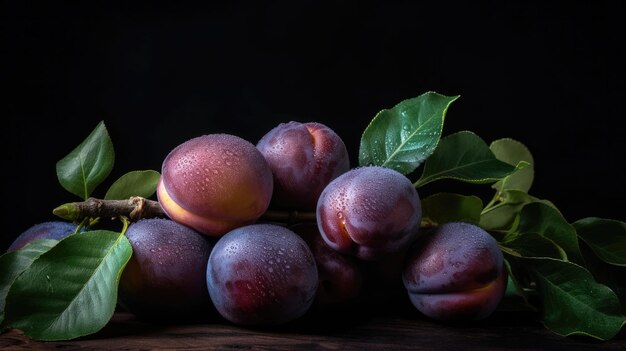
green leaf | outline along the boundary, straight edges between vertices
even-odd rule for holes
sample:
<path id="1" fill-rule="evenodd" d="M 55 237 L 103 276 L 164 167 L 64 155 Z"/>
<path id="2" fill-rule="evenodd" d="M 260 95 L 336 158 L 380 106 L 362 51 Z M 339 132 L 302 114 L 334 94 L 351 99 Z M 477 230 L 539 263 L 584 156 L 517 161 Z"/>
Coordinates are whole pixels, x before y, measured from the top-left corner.
<path id="1" fill-rule="evenodd" d="M 585 268 L 587 268 L 598 282 L 606 285 L 612 289 L 617 295 L 622 306 L 622 313 L 626 313 L 626 266 L 622 266 L 610 264 L 600 259 L 584 241 L 580 241 L 580 248 L 585 264 Z"/>
<path id="2" fill-rule="evenodd" d="M 460 96 L 446 96 L 433 92 L 428 92 L 415 98 L 404 100 L 392 108 L 380 111 L 372 120 L 362 135 L 359 153 L 359 166 L 374 165 L 390 168 L 406 175 L 412 172 L 427 158 L 431 155 L 436 148 L 441 136 L 445 115 L 450 104 Z"/>
<path id="3" fill-rule="evenodd" d="M 537 282 L 543 308 L 543 319 L 547 328 L 560 335 L 566 336 L 573 335 L 586 335 L 602 340 L 610 339 L 619 333 L 622 327 L 626 322 L 626 317 L 619 312 L 620 308 L 619 300 L 613 291 L 606 286 L 596 282 L 591 274 L 583 268 L 573 263 L 549 258 L 529 258 L 524 260 L 532 272 Z"/>
<path id="4" fill-rule="evenodd" d="M 499 192 L 498 202 L 493 206 L 484 209 L 482 213 L 479 225 L 486 230 L 490 230 L 509 231 L 514 229 L 516 221 L 521 210 L 525 205 L 534 202 L 539 202 L 555 208 L 553 204 L 549 201 L 536 198 L 523 191 L 510 189 Z"/>
<path id="5" fill-rule="evenodd" d="M 526 146 L 520 142 L 509 138 L 505 138 L 493 141 L 489 147 L 497 159 L 513 166 L 517 166 L 521 161 L 529 164 L 525 167 L 520 169 L 508 176 L 492 185 L 493 188 L 499 191 L 506 190 L 516 190 L 528 192 L 533 182 L 534 176 L 534 161 L 532 155 Z"/>
<path id="6" fill-rule="evenodd" d="M 508 230 L 512 229 L 515 219 L 525 204 L 532 202 L 532 197 L 525 192 L 517 190 L 504 190 L 499 194 L 498 203 L 494 206 L 487 208 L 485 208 L 481 214 L 479 225 L 486 230 Z"/>
<path id="7" fill-rule="evenodd" d="M 525 205 L 522 209 L 520 215 L 520 221 L 517 229 L 517 233 L 537 233 L 553 241 L 565 251 L 569 260 L 580 264 L 584 264 L 580 251 L 578 240 L 575 228 L 569 224 L 557 209 L 541 202 L 535 202 Z"/>
<path id="8" fill-rule="evenodd" d="M 138 196 L 148 198 L 152 196 L 156 191 L 157 184 L 159 180 L 160 176 L 159 172 L 151 170 L 146 170 L 142 171 L 132 171 L 125 174 L 113 183 L 105 195 L 105 200 L 122 200 L 130 198 L 132 196 Z"/>
<path id="9" fill-rule="evenodd" d="M 531 310 L 537 312 L 536 308 L 530 303 L 528 293 L 517 277 L 517 269 L 505 258 L 504 262 L 507 273 L 507 284 L 504 297 L 498 307 L 498 310 L 521 311 L 526 311 Z"/>
<path id="10" fill-rule="evenodd" d="M 439 145 L 435 151 L 426 161 L 422 175 L 414 186 L 419 187 L 436 180 L 447 178 L 473 183 L 487 183 L 496 181 L 505 177 L 528 164 L 523 162 L 516 166 L 512 166 L 497 159 L 483 140 L 473 132 L 463 131 L 442 138 Z"/>
<path id="11" fill-rule="evenodd" d="M 523 234 L 511 234 L 506 237 L 499 243 L 507 253 L 520 257 L 532 257 L 547 258 L 566 259 L 567 255 L 558 245 L 551 240 L 536 233 L 525 233 Z"/>
<path id="12" fill-rule="evenodd" d="M 104 122 L 100 122 L 87 138 L 76 148 L 56 164 L 56 170 L 58 179 L 61 185 L 68 191 L 86 200 L 97 186 L 108 176 L 112 169 L 114 162 L 114 152 L 112 143 L 106 128 Z"/>
<path id="13" fill-rule="evenodd" d="M 615 220 L 589 217 L 572 223 L 578 235 L 593 251 L 603 261 L 613 265 L 626 266 L 626 223 Z"/>
<path id="14" fill-rule="evenodd" d="M 17 277 L 27 269 L 32 263 L 36 259 L 42 254 L 57 244 L 58 240 L 44 239 L 41 239 L 32 241 L 17 251 L 10 252 L 0 256 L 0 323 L 4 320 L 5 303 L 6 297 L 11 286 Z"/>
<path id="15" fill-rule="evenodd" d="M 21 329 L 29 337 L 40 340 L 66 340 L 90 334 L 99 330 L 110 320 L 116 306 L 119 278 L 132 253 L 132 249 L 126 237 L 122 234 L 103 230 L 98 230 L 68 237 L 43 254 L 24 272 L 13 283 L 6 300 L 6 324 L 14 328 Z"/>
<path id="16" fill-rule="evenodd" d="M 483 204 L 481 199 L 475 196 L 467 196 L 451 193 L 437 193 L 422 200 L 422 210 L 423 218 L 438 224 L 450 222 L 466 222 L 476 224 L 479 222 Z"/>

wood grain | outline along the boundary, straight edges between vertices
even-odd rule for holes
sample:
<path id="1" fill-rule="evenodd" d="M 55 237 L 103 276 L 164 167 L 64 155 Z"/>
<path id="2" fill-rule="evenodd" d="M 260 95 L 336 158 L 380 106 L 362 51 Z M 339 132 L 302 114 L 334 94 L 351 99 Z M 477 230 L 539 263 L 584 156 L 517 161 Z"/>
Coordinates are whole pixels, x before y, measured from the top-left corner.
<path id="1" fill-rule="evenodd" d="M 608 342 L 600 342 L 584 338 L 560 337 L 546 330 L 533 314 L 518 312 L 497 312 L 486 320 L 463 325 L 445 325 L 428 320 L 409 308 L 372 313 L 362 306 L 358 308 L 327 314 L 311 314 L 296 322 L 280 327 L 263 329 L 238 327 L 217 318 L 195 324 L 161 324 L 139 320 L 129 313 L 117 312 L 105 328 L 94 335 L 71 341 L 37 342 L 26 337 L 19 331 L 13 329 L 0 336 L 0 350 L 47 350 L 51 349 L 74 350 L 295 350 L 369 350 L 373 349 L 396 350 L 549 350 L 626 350 L 626 338 L 623 334 Z"/>

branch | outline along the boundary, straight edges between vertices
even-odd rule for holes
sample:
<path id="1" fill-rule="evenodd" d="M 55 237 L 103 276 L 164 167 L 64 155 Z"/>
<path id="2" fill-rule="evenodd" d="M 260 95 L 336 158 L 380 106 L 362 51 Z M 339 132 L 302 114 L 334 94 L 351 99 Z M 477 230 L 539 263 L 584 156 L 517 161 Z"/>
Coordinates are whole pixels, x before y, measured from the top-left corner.
<path id="1" fill-rule="evenodd" d="M 127 200 L 107 200 L 90 198 L 83 202 L 75 202 L 63 204 L 53 210 L 53 214 L 68 221 L 80 221 L 86 218 L 115 217 L 125 216 L 134 221 L 144 218 L 166 217 L 166 215 L 157 201 L 149 200 L 138 196 L 134 196 Z"/>
<path id="2" fill-rule="evenodd" d="M 261 216 L 261 220 L 286 223 L 291 224 L 306 222 L 316 222 L 316 213 L 314 212 L 285 211 L 268 210 Z"/>
<path id="3" fill-rule="evenodd" d="M 168 217 L 165 213 L 158 202 L 140 197 L 134 196 L 127 200 L 106 200 L 94 198 L 90 198 L 82 202 L 75 202 L 63 204 L 53 210 L 53 214 L 68 221 L 80 221 L 86 218 L 115 217 L 124 216 L 128 217 L 132 221 L 136 221 L 143 218 Z M 316 219 L 315 212 L 281 211 L 269 210 L 262 215 L 261 220 L 286 223 L 290 224 L 302 222 L 315 222 Z"/>

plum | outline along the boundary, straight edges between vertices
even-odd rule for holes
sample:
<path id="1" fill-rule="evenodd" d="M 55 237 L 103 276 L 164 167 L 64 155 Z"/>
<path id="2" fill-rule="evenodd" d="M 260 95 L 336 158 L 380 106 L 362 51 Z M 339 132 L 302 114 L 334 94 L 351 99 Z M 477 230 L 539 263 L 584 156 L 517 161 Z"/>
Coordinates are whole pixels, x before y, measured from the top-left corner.
<path id="1" fill-rule="evenodd" d="M 297 210 L 314 210 L 319 196 L 327 184 L 341 174 L 349 170 L 349 156 L 345 145 L 342 140 L 335 132 L 325 125 L 313 122 L 301 123 L 292 121 L 278 125 L 261 138 L 257 145 L 257 147 L 266 159 L 272 171 L 274 180 L 274 193 L 270 204 L 274 208 Z"/>
<path id="2" fill-rule="evenodd" d="M 304 240 L 292 231 L 284 227 L 272 224 L 255 224 L 235 229 L 219 239 L 212 252 L 207 266 L 206 281 L 210 296 L 218 312 L 226 319 L 235 324 L 264 326 L 280 324 L 302 317 L 313 303 L 318 283 L 318 275 L 314 257 Z"/>
<path id="3" fill-rule="evenodd" d="M 369 166 L 350 170 L 332 181 L 322 192 L 317 205 L 317 222 L 323 238 L 330 247 L 340 252 L 352 254 L 363 260 L 375 260 L 389 254 L 399 252 L 408 247 L 418 235 L 421 218 L 421 203 L 417 192 L 408 178 L 395 170 L 374 166 Z"/>
<path id="4" fill-rule="evenodd" d="M 314 256 L 318 272 L 318 277 L 319 283 L 314 304 L 318 307 L 325 307 L 336 306 L 354 301 L 359 295 L 362 289 L 364 277 L 360 261 L 350 256 L 338 252 L 330 248 L 322 238 L 316 223 L 301 223 L 290 228 L 304 239 Z"/>
<path id="5" fill-rule="evenodd" d="M 454 222 L 441 225 L 415 242 L 408 253 L 403 272 L 403 281 L 413 305 L 424 314 L 434 319 L 445 321 L 479 320 L 486 318 L 496 309 L 506 289 L 507 277 L 502 254 L 495 239 L 481 228 L 471 224 L 459 222 Z"/>
<path id="6" fill-rule="evenodd" d="M 141 220 L 130 225 L 126 235 L 132 246 L 133 253 L 122 274 L 119 285 L 120 304 L 138 316 L 161 319 L 182 319 L 207 316 L 214 312 L 205 286 L 205 271 L 207 262 L 215 240 L 200 234 L 192 229 L 170 220 L 153 218 Z"/>
<path id="7" fill-rule="evenodd" d="M 273 188 L 272 173 L 265 159 L 252 143 L 236 136 L 225 134 L 210 134 L 191 139 L 172 150 L 163 162 L 162 173 L 157 189 L 157 195 L 162 208 L 171 219 L 188 226 L 204 234 L 212 236 L 220 236 L 237 227 L 253 223 L 265 212 L 271 199 Z"/>
<path id="8" fill-rule="evenodd" d="M 34 240 L 41 239 L 49 239 L 60 240 L 74 233 L 77 229 L 77 225 L 68 222 L 56 221 L 52 221 L 48 222 L 40 223 L 31 227 L 19 235 L 8 248 L 6 252 L 10 252 L 18 250 L 27 244 Z"/>

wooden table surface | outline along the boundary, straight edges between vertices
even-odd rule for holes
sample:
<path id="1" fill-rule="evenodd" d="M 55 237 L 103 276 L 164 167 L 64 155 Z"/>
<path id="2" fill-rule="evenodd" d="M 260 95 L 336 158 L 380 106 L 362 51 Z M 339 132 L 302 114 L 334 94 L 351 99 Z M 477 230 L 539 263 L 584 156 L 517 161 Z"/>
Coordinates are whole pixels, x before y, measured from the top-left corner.
<path id="1" fill-rule="evenodd" d="M 194 324 L 161 324 L 139 320 L 131 314 L 124 312 L 117 312 L 107 326 L 94 335 L 70 341 L 40 342 L 30 340 L 17 330 L 11 330 L 0 336 L 0 350 L 46 350 L 51 349 L 74 350 L 222 350 L 226 349 L 263 350 L 364 350 L 368 349 L 401 350 L 617 350 L 626 350 L 626 332 L 610 341 L 600 342 L 587 338 L 558 336 L 545 329 L 535 314 L 523 312 L 510 312 L 498 311 L 486 320 L 462 325 L 446 325 L 434 322 L 420 315 L 410 306 L 403 305 L 392 309 L 371 310 L 367 305 L 333 313 L 312 313 L 294 323 L 270 329 L 259 329 L 235 326 L 218 318 Z"/>

